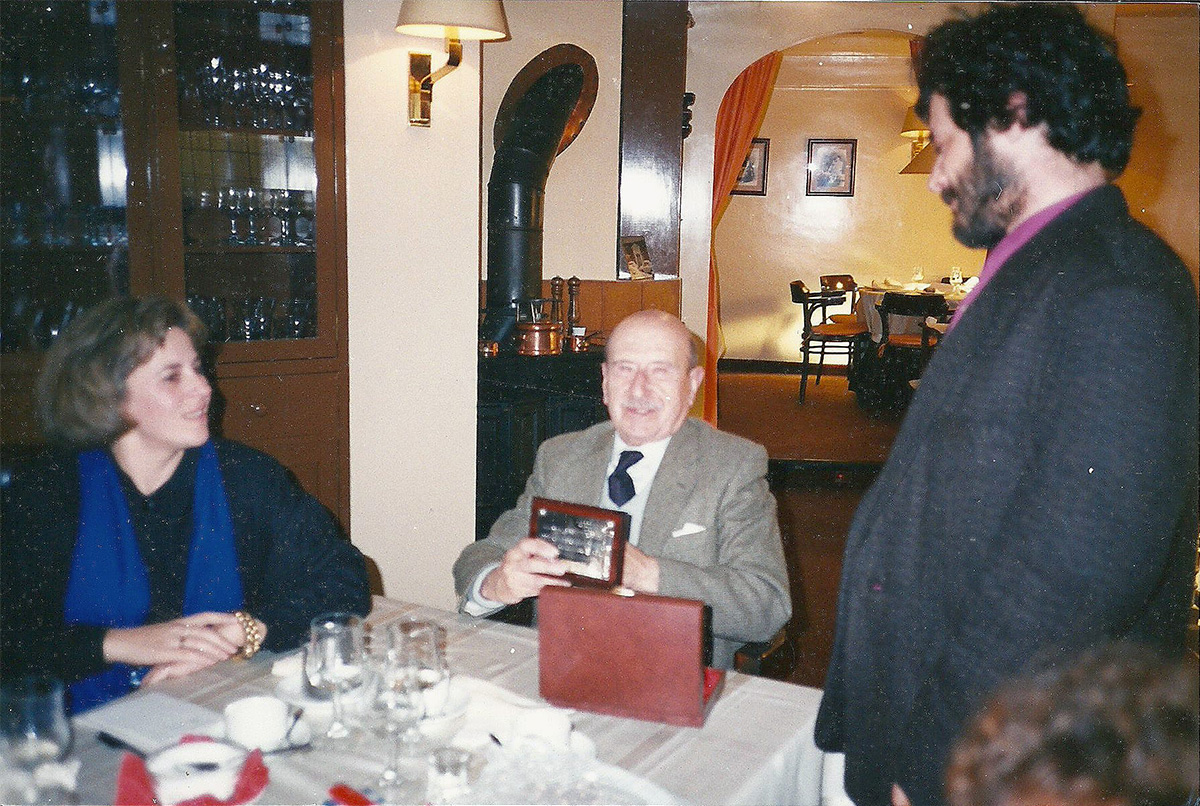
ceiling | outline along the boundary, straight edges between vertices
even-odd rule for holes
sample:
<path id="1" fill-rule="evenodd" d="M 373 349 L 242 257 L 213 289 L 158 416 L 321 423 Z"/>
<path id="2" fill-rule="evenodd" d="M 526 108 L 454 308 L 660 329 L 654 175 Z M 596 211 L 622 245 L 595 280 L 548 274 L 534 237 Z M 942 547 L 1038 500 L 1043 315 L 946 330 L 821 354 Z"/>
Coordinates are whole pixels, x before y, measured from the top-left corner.
<path id="1" fill-rule="evenodd" d="M 875 30 L 843 33 L 801 42 L 783 50 L 784 59 L 775 85 L 776 89 L 851 89 L 874 88 L 910 88 L 914 86 L 910 57 L 910 42 L 913 37 L 899 32 Z"/>

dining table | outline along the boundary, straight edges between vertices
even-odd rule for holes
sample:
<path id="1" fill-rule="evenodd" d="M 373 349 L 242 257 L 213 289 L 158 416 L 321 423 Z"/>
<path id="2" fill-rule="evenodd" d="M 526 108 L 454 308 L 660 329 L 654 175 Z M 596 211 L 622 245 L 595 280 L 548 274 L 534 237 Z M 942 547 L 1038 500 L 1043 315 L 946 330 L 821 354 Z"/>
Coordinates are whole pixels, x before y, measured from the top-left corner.
<path id="1" fill-rule="evenodd" d="M 821 690 L 731 671 L 702 727 L 685 727 L 575 710 L 570 712 L 574 732 L 583 734 L 594 749 L 594 763 L 645 785 L 627 790 L 641 794 L 629 801 L 693 804 L 801 804 L 805 806 L 852 806 L 842 787 L 843 756 L 821 752 L 814 743 L 813 733 Z M 407 619 L 434 621 L 446 630 L 446 657 L 452 674 L 486 682 L 524 700 L 547 706 L 539 696 L 538 632 L 532 628 L 472 617 L 429 606 L 376 596 L 367 623 L 370 631 Z M 330 802 L 330 788 L 339 783 L 361 791 L 378 778 L 387 758 L 384 740 L 361 737 L 342 748 L 319 744 L 304 750 L 265 756 L 270 781 L 255 802 L 273 804 L 317 804 Z M 279 692 L 279 671 L 289 656 L 264 651 L 249 660 L 231 659 L 179 679 L 164 681 L 129 694 L 123 700 L 163 694 L 209 710 L 217 723 L 226 704 L 246 696 Z M 122 751 L 99 740 L 95 720 L 76 716 L 74 755 L 80 764 L 76 790 L 79 803 L 113 803 Z"/>
<path id="2" fill-rule="evenodd" d="M 882 303 L 885 294 L 889 292 L 918 295 L 939 293 L 945 298 L 948 307 L 952 312 L 969 292 L 972 286 L 968 284 L 953 285 L 946 283 L 910 282 L 906 283 L 885 281 L 859 287 L 855 311 L 860 321 L 866 326 L 872 341 L 878 344 L 883 339 L 883 325 L 878 306 Z M 890 326 L 890 332 L 898 334 L 920 333 L 922 323 L 918 317 L 894 316 Z"/>

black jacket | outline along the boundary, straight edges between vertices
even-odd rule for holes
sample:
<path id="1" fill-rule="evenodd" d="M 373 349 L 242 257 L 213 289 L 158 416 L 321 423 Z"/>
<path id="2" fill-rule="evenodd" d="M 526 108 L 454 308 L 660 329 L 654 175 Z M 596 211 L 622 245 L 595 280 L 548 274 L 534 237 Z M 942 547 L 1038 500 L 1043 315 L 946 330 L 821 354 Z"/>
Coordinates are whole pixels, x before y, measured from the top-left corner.
<path id="1" fill-rule="evenodd" d="M 232 515 L 246 610 L 268 625 L 265 649 L 280 650 L 296 647 L 306 639 L 310 619 L 323 612 L 338 610 L 367 614 L 371 604 L 363 556 L 343 535 L 322 505 L 298 486 L 285 468 L 271 457 L 234 441 L 216 440 L 217 455 Z M 80 499 L 77 453 L 50 451 L 17 471 L 4 495 L 0 574 L 0 668 L 4 677 L 34 671 L 50 672 L 69 683 L 103 670 L 102 641 L 106 628 L 63 624 L 63 606 L 78 526 Z M 173 477 L 152 496 L 142 499 L 123 477 L 142 553 L 151 575 L 151 622 L 180 617 L 196 457 L 196 449 L 188 451 Z M 167 502 L 175 511 L 169 514 L 176 527 L 137 528 L 147 522 L 143 510 Z"/>
<path id="2" fill-rule="evenodd" d="M 943 769 L 951 741 L 988 692 L 1041 653 L 1059 657 L 1115 639 L 1141 641 L 1178 654 L 1183 648 L 1195 560 L 1197 467 L 1197 295 L 1186 268 L 1161 240 L 1129 215 L 1120 190 L 1107 185 L 1085 196 L 1014 253 L 939 346 L 923 378 L 884 468 L 856 511 L 845 549 L 834 650 L 816 730 L 819 747 L 846 752 L 846 789 L 859 806 L 890 803 L 890 782 L 899 782 L 915 805 L 941 802 Z"/>

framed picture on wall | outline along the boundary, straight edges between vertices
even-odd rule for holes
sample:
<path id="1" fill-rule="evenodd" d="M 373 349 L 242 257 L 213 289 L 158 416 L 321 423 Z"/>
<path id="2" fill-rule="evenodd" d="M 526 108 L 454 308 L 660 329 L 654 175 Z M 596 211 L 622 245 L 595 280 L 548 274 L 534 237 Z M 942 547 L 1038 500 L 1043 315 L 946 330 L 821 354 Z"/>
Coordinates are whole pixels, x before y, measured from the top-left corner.
<path id="1" fill-rule="evenodd" d="M 746 195 L 765 196 L 767 192 L 767 180 L 769 149 L 769 138 L 753 138 L 749 152 L 744 161 L 735 185 L 731 192 L 732 195 Z"/>
<path id="2" fill-rule="evenodd" d="M 808 139 L 808 149 L 806 195 L 821 196 L 854 196 L 854 187 L 856 139 Z"/>
<path id="3" fill-rule="evenodd" d="M 622 265 L 618 270 L 618 279 L 653 279 L 652 265 L 644 236 L 624 236 L 620 238 Z"/>

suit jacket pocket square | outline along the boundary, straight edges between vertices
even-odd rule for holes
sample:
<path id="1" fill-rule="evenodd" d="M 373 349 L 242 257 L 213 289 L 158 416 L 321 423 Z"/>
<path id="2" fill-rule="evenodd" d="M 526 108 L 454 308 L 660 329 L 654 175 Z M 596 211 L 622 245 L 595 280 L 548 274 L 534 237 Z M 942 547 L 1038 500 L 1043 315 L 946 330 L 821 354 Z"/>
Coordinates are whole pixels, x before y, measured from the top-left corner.
<path id="1" fill-rule="evenodd" d="M 682 537 L 700 533 L 706 531 L 705 527 L 694 523 L 688 522 L 678 529 L 674 530 L 672 533 L 672 537 Z"/>

